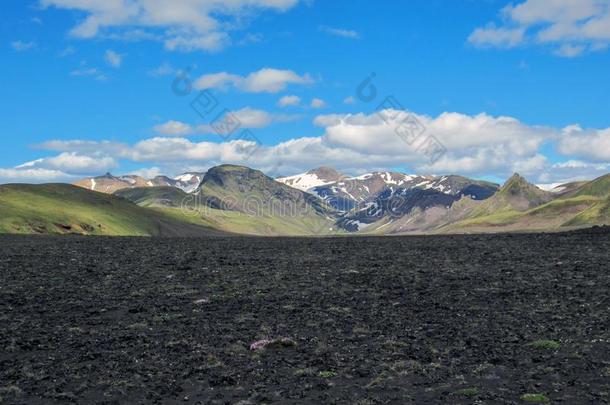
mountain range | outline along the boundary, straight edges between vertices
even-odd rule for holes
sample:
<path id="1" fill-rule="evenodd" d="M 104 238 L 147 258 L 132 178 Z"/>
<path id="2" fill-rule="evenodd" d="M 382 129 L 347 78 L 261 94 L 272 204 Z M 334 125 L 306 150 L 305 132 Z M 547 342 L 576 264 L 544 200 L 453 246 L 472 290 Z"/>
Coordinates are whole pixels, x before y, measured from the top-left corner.
<path id="1" fill-rule="evenodd" d="M 74 184 L 18 185 L 0 185 L 0 233 L 185 236 L 240 234 L 273 236 L 280 235 L 314 235 L 318 236 L 362 234 L 380 235 L 555 231 L 610 224 L 610 174 L 591 181 L 562 184 L 549 191 L 543 190 L 516 173 L 503 185 L 455 175 L 438 176 L 405 174 L 396 172 L 374 172 L 355 177 L 346 176 L 329 167 L 320 167 L 295 176 L 272 178 L 257 170 L 242 166 L 222 165 L 211 168 L 207 172 L 185 173 L 176 177 L 159 176 L 149 179 L 136 175 L 114 176 L 108 173 L 102 176 L 83 179 Z"/>

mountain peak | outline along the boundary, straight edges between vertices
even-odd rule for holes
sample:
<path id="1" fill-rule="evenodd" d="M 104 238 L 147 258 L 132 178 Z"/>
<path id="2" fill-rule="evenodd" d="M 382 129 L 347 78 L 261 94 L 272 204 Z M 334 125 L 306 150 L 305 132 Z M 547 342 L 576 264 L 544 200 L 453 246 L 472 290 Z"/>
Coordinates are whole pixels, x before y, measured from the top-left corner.
<path id="1" fill-rule="evenodd" d="M 544 191 L 533 184 L 529 183 L 525 178 L 517 173 L 510 177 L 498 192 L 486 201 L 479 211 L 488 214 L 497 209 L 510 208 L 519 211 L 524 211 L 528 209 L 536 207 L 552 199 L 552 194 Z"/>
<path id="2" fill-rule="evenodd" d="M 308 171 L 307 174 L 315 175 L 320 179 L 326 181 L 336 181 L 342 178 L 344 176 L 331 167 L 326 166 L 322 166 Z"/>
<path id="3" fill-rule="evenodd" d="M 512 195 L 535 196 L 542 196 L 546 194 L 546 193 L 535 185 L 528 182 L 524 177 L 517 173 L 509 178 L 501 189 L 500 188 L 500 193 L 507 193 Z"/>

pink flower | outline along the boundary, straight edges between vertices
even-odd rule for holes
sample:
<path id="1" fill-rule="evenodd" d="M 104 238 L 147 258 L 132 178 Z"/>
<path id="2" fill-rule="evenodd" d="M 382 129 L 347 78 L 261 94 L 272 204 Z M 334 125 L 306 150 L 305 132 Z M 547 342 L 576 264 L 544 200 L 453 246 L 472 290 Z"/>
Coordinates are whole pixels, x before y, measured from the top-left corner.
<path id="1" fill-rule="evenodd" d="M 281 337 L 283 338 L 269 339 L 264 339 L 253 342 L 250 346 L 250 350 L 256 351 L 257 350 L 264 349 L 268 347 L 294 347 L 298 344 L 291 338 Z"/>

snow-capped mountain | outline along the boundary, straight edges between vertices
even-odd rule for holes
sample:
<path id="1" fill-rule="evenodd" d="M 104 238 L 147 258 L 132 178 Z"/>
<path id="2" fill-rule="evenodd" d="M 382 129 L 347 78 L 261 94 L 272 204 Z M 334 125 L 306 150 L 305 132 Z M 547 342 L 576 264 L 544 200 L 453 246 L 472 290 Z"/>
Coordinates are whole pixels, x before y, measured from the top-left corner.
<path id="1" fill-rule="evenodd" d="M 384 195 L 386 200 L 395 193 L 413 189 L 430 190 L 457 197 L 467 195 L 476 200 L 486 199 L 495 193 L 500 187 L 496 184 L 474 180 L 459 176 L 432 176 L 412 175 L 394 172 L 374 172 L 351 178 L 344 178 L 338 181 L 311 188 L 308 191 L 319 196 L 337 209 L 343 211 L 348 211 L 358 206 L 377 200 Z"/>
<path id="2" fill-rule="evenodd" d="M 166 176 L 158 176 L 151 180 L 154 186 L 164 186 L 175 187 L 180 189 L 188 193 L 195 191 L 200 184 L 205 174 L 206 173 L 192 172 L 182 174 L 173 178 L 170 178 Z"/>
<path id="3" fill-rule="evenodd" d="M 314 188 L 336 182 L 345 177 L 332 168 L 326 167 L 320 167 L 304 173 L 292 176 L 275 178 L 275 180 L 279 182 L 300 190 L 303 191 L 308 191 Z"/>

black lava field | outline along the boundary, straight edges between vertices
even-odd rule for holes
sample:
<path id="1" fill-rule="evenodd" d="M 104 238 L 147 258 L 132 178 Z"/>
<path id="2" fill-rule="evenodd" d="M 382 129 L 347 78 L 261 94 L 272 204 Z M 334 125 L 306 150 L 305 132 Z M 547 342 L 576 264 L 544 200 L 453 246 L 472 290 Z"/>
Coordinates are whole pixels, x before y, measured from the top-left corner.
<path id="1" fill-rule="evenodd" d="M 610 232 L 591 231 L 577 233 L 524 235 L 351 238 L 246 238 L 170 239 L 0 236 L 0 403 L 5 404 L 439 404 L 607 404 L 610 400 Z"/>

